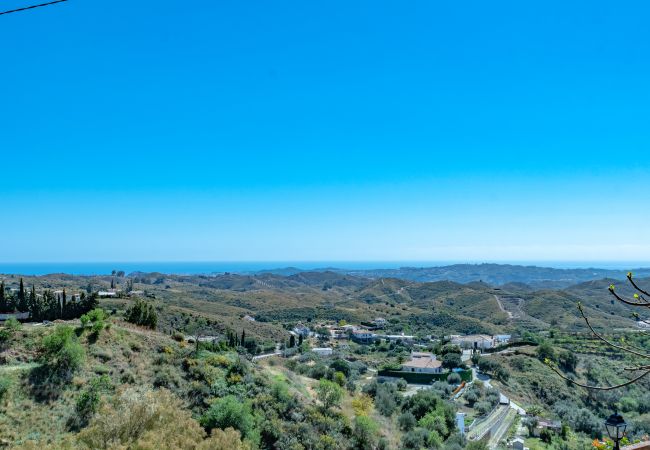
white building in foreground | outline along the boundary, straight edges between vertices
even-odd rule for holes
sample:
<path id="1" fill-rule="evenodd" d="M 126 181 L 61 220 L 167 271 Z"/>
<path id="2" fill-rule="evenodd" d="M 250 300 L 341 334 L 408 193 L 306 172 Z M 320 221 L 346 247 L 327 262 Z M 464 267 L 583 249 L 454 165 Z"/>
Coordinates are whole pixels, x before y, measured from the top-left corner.
<path id="1" fill-rule="evenodd" d="M 437 360 L 434 354 L 425 352 L 413 352 L 411 355 L 411 360 L 402 364 L 401 369 L 403 372 L 422 373 L 427 373 L 438 374 L 443 372 L 441 361 Z"/>

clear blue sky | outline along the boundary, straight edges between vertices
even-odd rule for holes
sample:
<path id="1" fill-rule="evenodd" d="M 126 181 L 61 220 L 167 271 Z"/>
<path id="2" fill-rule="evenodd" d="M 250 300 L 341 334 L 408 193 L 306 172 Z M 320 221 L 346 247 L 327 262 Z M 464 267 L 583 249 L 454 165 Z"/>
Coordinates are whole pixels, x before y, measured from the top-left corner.
<path id="1" fill-rule="evenodd" d="M 0 17 L 2 99 L 0 103 L 0 201 L 0 261 L 273 260 L 492 260 L 650 260 L 650 127 L 650 35 L 648 2 L 565 1 L 561 2 L 200 1 L 71 0 L 63 4 Z M 27 0 L 5 0 L 2 7 L 23 6 Z"/>

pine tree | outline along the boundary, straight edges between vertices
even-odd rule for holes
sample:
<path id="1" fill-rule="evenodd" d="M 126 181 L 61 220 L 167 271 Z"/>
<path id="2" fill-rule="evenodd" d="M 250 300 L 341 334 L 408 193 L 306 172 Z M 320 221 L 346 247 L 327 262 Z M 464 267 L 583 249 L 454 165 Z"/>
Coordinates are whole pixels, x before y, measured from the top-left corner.
<path id="1" fill-rule="evenodd" d="M 28 311 L 28 307 L 27 300 L 24 287 L 23 279 L 21 278 L 20 280 L 18 298 L 17 308 L 19 312 L 26 312 Z"/>

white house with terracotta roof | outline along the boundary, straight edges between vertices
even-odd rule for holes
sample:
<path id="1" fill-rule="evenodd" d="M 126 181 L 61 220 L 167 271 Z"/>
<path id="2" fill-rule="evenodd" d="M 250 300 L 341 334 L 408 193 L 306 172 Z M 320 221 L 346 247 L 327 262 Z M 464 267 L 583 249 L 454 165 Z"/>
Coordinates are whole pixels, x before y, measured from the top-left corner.
<path id="1" fill-rule="evenodd" d="M 425 352 L 413 352 L 411 355 L 411 360 L 402 364 L 401 369 L 403 372 L 422 373 L 428 373 L 437 374 L 442 373 L 443 370 L 441 361 L 437 360 L 434 354 Z"/>

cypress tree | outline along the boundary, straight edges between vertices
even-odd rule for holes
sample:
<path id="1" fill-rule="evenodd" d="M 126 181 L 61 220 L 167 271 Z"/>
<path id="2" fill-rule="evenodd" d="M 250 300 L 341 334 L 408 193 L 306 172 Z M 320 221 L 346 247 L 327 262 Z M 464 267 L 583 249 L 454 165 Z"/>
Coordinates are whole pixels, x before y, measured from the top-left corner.
<path id="1" fill-rule="evenodd" d="M 150 305 L 150 307 L 148 325 L 150 328 L 155 330 L 157 326 L 157 314 L 155 310 L 153 305 Z"/>
<path id="2" fill-rule="evenodd" d="M 22 277 L 20 280 L 18 298 L 17 308 L 19 312 L 27 312 L 28 310 L 27 298 L 26 298 L 23 280 Z"/>
<path id="3" fill-rule="evenodd" d="M 33 283 L 30 293 L 28 305 L 30 314 L 30 318 L 33 320 L 40 320 L 40 310 L 38 302 L 35 291 L 35 287 Z"/>
<path id="4" fill-rule="evenodd" d="M 303 335 L 301 334 L 299 334 L 298 346 L 301 346 L 303 342 Z"/>
<path id="5" fill-rule="evenodd" d="M 242 330 L 241 339 L 241 346 L 243 347 L 247 346 L 244 344 L 246 343 L 245 336 L 245 330 Z"/>
<path id="6" fill-rule="evenodd" d="M 4 280 L 0 282 L 0 313 L 4 313 L 8 312 L 8 305 L 7 300 L 5 296 L 5 285 Z"/>
<path id="7" fill-rule="evenodd" d="M 289 347 L 291 348 L 295 347 L 296 343 L 295 341 L 295 337 L 292 333 L 292 335 L 290 335 L 289 343 Z"/>
<path id="8" fill-rule="evenodd" d="M 66 291 L 64 287 L 62 294 L 61 310 L 61 314 L 62 318 L 66 319 L 69 318 L 69 315 L 67 306 Z"/>

